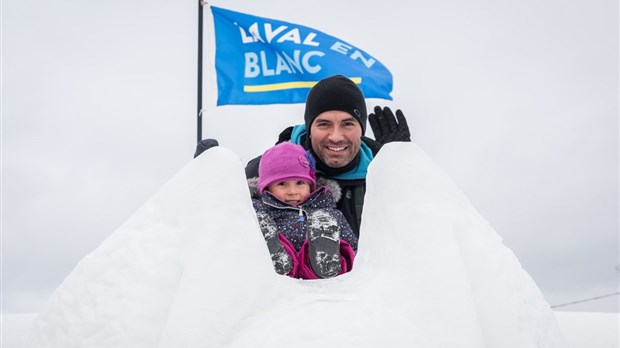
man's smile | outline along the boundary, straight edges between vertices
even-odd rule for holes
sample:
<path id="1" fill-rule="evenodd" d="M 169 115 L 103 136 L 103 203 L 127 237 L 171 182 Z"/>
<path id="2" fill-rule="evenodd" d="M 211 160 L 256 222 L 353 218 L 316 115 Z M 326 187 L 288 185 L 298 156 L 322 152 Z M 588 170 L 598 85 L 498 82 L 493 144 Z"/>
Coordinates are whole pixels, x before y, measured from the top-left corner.
<path id="1" fill-rule="evenodd" d="M 348 147 L 346 146 L 327 146 L 327 147 L 330 151 L 337 152 L 343 151 Z"/>

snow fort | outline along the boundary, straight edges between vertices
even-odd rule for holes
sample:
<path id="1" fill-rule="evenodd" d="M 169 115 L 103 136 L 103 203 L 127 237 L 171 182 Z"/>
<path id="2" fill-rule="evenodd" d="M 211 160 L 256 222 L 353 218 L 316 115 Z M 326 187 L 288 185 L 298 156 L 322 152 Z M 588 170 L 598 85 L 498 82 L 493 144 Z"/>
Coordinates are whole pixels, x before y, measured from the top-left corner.
<path id="1" fill-rule="evenodd" d="M 515 256 L 489 224 L 480 216 L 457 186 L 414 143 L 391 143 L 385 145 L 370 167 L 356 264 L 351 272 L 332 279 L 309 281 L 289 278 L 275 273 L 250 200 L 242 163 L 234 153 L 222 147 L 213 148 L 191 161 L 95 250 L 84 258 L 54 293 L 36 321 L 30 335 L 33 347 L 319 347 L 545 347 L 567 347 L 553 313 L 533 280 L 523 269 Z"/>

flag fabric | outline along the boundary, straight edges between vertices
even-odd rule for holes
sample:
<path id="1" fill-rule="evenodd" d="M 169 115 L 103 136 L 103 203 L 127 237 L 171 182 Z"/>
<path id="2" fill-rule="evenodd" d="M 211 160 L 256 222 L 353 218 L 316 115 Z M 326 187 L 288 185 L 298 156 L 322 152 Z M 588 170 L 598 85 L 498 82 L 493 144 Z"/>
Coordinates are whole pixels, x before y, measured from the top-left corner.
<path id="1" fill-rule="evenodd" d="M 350 78 L 360 87 L 366 98 L 379 98 L 391 100 L 392 82 L 392 74 L 383 64 L 366 52 L 344 41 L 311 28 L 283 21 L 245 14 L 211 6 L 215 29 L 216 42 L 215 63 L 217 76 L 218 94 L 217 105 L 304 103 L 311 87 L 322 78 L 339 74 Z"/>

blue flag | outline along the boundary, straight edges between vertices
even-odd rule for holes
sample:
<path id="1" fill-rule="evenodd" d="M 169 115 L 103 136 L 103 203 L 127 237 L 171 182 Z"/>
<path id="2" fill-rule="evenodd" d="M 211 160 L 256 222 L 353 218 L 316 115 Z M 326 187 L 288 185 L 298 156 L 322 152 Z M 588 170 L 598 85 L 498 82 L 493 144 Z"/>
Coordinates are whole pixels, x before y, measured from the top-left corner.
<path id="1" fill-rule="evenodd" d="M 344 41 L 311 28 L 287 22 L 245 14 L 211 6 L 214 21 L 216 37 L 216 64 L 218 95 L 217 105 L 248 104 L 304 103 L 311 87 L 323 78 L 339 74 L 349 77 L 357 84 L 367 98 L 379 98 L 391 100 L 392 82 L 392 75 L 386 67 L 366 52 Z"/>

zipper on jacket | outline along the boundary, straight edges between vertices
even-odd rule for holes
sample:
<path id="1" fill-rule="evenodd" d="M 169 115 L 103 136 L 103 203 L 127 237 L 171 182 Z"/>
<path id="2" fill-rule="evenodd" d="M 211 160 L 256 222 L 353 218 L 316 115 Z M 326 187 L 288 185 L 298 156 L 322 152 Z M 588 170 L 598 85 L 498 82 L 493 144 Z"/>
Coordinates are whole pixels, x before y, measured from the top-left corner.
<path id="1" fill-rule="evenodd" d="M 301 207 L 299 207 L 299 213 L 298 220 L 299 222 L 303 222 L 305 219 L 305 215 L 304 217 L 303 211 Z"/>
<path id="2" fill-rule="evenodd" d="M 292 206 L 286 207 L 288 206 L 279 206 L 266 202 L 263 201 L 263 205 L 264 204 L 273 208 L 281 210 L 299 210 L 299 215 L 298 220 L 300 221 L 304 221 L 305 219 L 305 212 L 301 206 L 296 207 Z"/>

